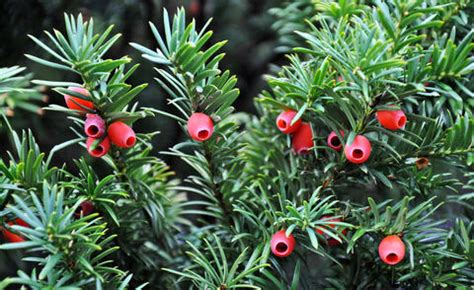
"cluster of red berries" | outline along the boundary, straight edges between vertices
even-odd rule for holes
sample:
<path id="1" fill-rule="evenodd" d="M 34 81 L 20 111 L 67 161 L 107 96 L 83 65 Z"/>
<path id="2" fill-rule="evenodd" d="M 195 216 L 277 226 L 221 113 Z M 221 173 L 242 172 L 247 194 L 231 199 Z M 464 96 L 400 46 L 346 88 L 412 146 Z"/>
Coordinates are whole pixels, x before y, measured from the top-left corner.
<path id="1" fill-rule="evenodd" d="M 379 258 L 386 264 L 391 265 L 396 265 L 404 259 L 405 253 L 405 245 L 398 235 L 391 235 L 384 238 L 380 243 L 378 247 Z M 292 233 L 288 237 L 283 229 L 273 235 L 270 242 L 271 250 L 274 255 L 281 258 L 290 256 L 294 250 L 296 241 Z M 329 246 L 338 246 L 340 243 L 336 240 L 325 235 Z M 334 219 L 330 219 L 330 221 L 341 222 L 336 218 Z M 317 229 L 318 234 L 324 234 L 321 230 Z M 335 227 L 335 224 L 330 224 L 331 229 Z M 341 234 L 346 234 L 346 229 L 344 229 Z"/>
<path id="2" fill-rule="evenodd" d="M 277 117 L 276 122 L 278 129 L 285 134 L 293 134 L 292 143 L 293 150 L 299 154 L 303 154 L 308 153 L 310 148 L 314 146 L 313 141 L 313 135 L 310 124 L 301 121 L 300 119 L 291 124 L 296 114 L 296 112 L 292 110 L 286 110 Z M 345 145 L 344 153 L 348 161 L 352 163 L 359 164 L 366 162 L 369 158 L 372 150 L 371 142 L 364 135 L 356 135 L 351 145 Z M 401 110 L 380 110 L 376 112 L 376 117 L 379 123 L 385 128 L 391 130 L 396 130 L 401 129 L 405 126 L 407 119 L 403 111 Z M 329 134 L 327 139 L 327 143 L 329 147 L 337 151 L 341 151 L 343 144 L 338 135 L 334 131 Z M 341 137 L 344 137 L 344 131 L 339 131 Z"/>
<path id="3" fill-rule="evenodd" d="M 127 148 L 134 146 L 136 139 L 135 133 L 131 127 L 120 121 L 116 121 L 107 126 L 106 121 L 98 114 L 87 113 L 96 109 L 92 102 L 68 95 L 65 95 L 65 101 L 68 108 L 86 113 L 86 117 L 84 128 L 85 133 L 88 137 L 86 143 L 87 150 L 90 155 L 94 157 L 102 157 L 109 151 L 111 142 L 118 147 Z M 77 87 L 69 87 L 68 90 L 80 93 L 85 96 L 90 96 L 89 91 L 83 88 Z"/>
<path id="4" fill-rule="evenodd" d="M 194 141 L 203 142 L 209 139 L 212 135 L 214 131 L 214 125 L 211 117 L 203 113 L 193 113 L 188 120 L 187 125 L 187 129 L 190 136 Z"/>
<path id="5" fill-rule="evenodd" d="M 310 148 L 314 146 L 312 129 L 309 123 L 302 122 L 301 119 L 294 122 L 293 121 L 297 113 L 292 110 L 286 110 L 279 115 L 276 120 L 276 125 L 281 132 L 292 135 L 292 147 L 295 152 L 299 154 L 303 154 L 308 153 Z M 402 261 L 405 255 L 405 246 L 402 240 L 396 235 L 392 235 L 384 238 L 379 245 L 378 249 L 381 260 L 388 265 L 394 265 Z M 364 135 L 356 135 L 352 144 L 345 146 L 344 154 L 349 162 L 359 164 L 366 162 L 369 158 L 372 150 L 370 141 Z M 278 257 L 287 257 L 294 251 L 296 241 L 292 234 L 287 236 L 284 229 L 272 235 L 271 246 L 272 253 Z M 380 110 L 376 112 L 376 117 L 381 126 L 390 130 L 398 130 L 404 128 L 407 118 L 402 110 Z M 328 146 L 337 151 L 342 150 L 343 144 L 338 135 L 334 131 L 329 134 L 327 140 Z M 338 241 L 324 234 L 322 230 L 317 229 L 316 232 L 326 237 L 329 246 L 336 246 L 340 244 Z M 332 219 L 326 216 L 330 221 L 341 222 L 336 218 Z M 341 137 L 344 137 L 344 131 L 339 131 Z M 335 224 L 330 224 L 331 229 L 335 227 Z M 346 229 L 344 229 L 342 234 L 346 234 Z"/>
<path id="6" fill-rule="evenodd" d="M 313 138 L 313 134 L 311 126 L 309 123 L 303 122 L 300 118 L 292 124 L 293 120 L 297 113 L 292 110 L 286 110 L 279 115 L 276 120 L 276 124 L 279 130 L 283 133 L 292 135 L 292 147 L 295 152 L 299 154 L 305 154 L 309 153 L 310 148 L 314 147 Z"/>

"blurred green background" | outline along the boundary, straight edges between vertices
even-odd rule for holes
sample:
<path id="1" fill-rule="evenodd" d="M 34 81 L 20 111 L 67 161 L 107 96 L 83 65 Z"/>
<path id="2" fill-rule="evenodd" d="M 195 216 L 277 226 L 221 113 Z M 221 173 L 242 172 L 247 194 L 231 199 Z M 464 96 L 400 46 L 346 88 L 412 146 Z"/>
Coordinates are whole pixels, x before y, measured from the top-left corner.
<path id="1" fill-rule="evenodd" d="M 280 5 L 283 0 L 195 0 L 169 1 L 147 0 L 88 0 L 82 1 L 60 0 L 1 0 L 0 5 L 0 67 L 19 65 L 27 67 L 27 71 L 34 74 L 34 79 L 80 81 L 76 75 L 71 75 L 33 63 L 24 56 L 25 52 L 49 59 L 48 55 L 26 36 L 31 34 L 49 43 L 43 30 L 52 31 L 53 28 L 64 30 L 63 13 L 82 14 L 86 18 L 93 17 L 97 31 L 101 31 L 111 24 L 115 25 L 114 32 L 123 34 L 118 43 L 111 49 L 106 58 L 118 58 L 126 54 L 134 59 L 134 63 L 142 64 L 131 80 L 132 84 L 149 83 L 149 86 L 138 99 L 142 106 L 147 106 L 173 112 L 172 107 L 166 105 L 166 96 L 153 79 L 156 76 L 151 63 L 143 59 L 128 43 L 133 41 L 149 47 L 157 47 L 148 25 L 149 20 L 154 22 L 158 27 L 162 27 L 162 13 L 164 6 L 173 14 L 179 6 L 185 7 L 189 18 L 195 18 L 199 28 L 209 19 L 213 18 L 211 29 L 215 32 L 211 43 L 225 39 L 229 41 L 224 48 L 226 54 L 222 69 L 229 69 L 238 76 L 241 95 L 236 104 L 237 111 L 254 112 L 253 99 L 264 86 L 262 75 L 269 71 L 269 63 L 277 63 L 284 59 L 282 54 L 276 52 L 277 34 L 270 28 L 275 18 L 268 13 L 268 9 Z M 15 129 L 28 128 L 32 129 L 43 151 L 47 151 L 55 145 L 75 137 L 69 127 L 73 122 L 65 120 L 65 114 L 47 111 L 43 116 L 17 110 L 11 120 Z M 160 130 L 161 134 L 154 141 L 157 152 L 165 150 L 184 137 L 182 130 L 171 120 L 160 116 L 137 123 L 135 129 L 140 132 Z M 80 146 L 72 146 L 56 156 L 56 163 L 61 164 L 83 155 L 84 151 Z M 161 156 L 181 177 L 187 174 L 186 170 L 181 163 L 166 156 Z M 64 105 L 63 97 L 55 92 L 44 90 L 50 103 Z M 9 145 L 4 131 L 0 131 L 0 151 L 3 156 Z"/>

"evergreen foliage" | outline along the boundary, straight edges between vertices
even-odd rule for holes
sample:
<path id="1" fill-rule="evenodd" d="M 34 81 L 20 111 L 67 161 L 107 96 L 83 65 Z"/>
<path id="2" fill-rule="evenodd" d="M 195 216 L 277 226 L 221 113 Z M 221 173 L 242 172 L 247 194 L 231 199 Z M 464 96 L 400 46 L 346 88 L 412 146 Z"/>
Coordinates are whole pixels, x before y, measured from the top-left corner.
<path id="1" fill-rule="evenodd" d="M 145 118 L 172 118 L 186 131 L 188 118 L 196 112 L 211 116 L 215 128 L 211 138 L 201 143 L 189 138 L 161 153 L 179 157 L 195 171 L 182 181 L 173 178 L 169 168 L 156 155 L 150 141 L 158 132 L 139 133 L 135 147 L 125 149 L 114 146 L 102 159 L 108 166 L 108 172 L 96 172 L 87 158 L 72 161 L 78 173 L 69 172 L 64 165 L 54 166 L 52 157 L 67 146 L 84 145 L 83 112 L 52 104 L 48 109 L 67 113 L 77 138 L 54 147 L 50 152 L 42 153 L 31 132 L 15 133 L 6 117 L 2 118 L 14 149 L 0 163 L 0 215 L 3 220 L 3 231 L 20 235 L 22 241 L 0 244 L 0 250 L 23 249 L 22 258 L 34 265 L 30 273 L 20 270 L 17 277 L 7 277 L 0 285 L 22 285 L 37 289 L 127 289 L 131 287 L 157 289 L 317 289 L 466 288 L 474 284 L 473 177 L 474 131 L 472 79 L 473 57 L 472 3 L 461 1 L 376 1 L 369 3 L 343 0 L 337 1 L 301 1 L 271 10 L 279 19 L 274 25 L 281 35 L 281 51 L 287 52 L 288 62 L 271 75 L 264 76 L 269 87 L 255 99 L 258 116 L 234 112 L 233 104 L 240 94 L 235 76 L 221 66 L 225 41 L 210 43 L 213 32 L 187 21 L 184 9 L 179 9 L 173 17 L 163 10 L 163 31 L 149 23 L 157 44 L 152 49 L 133 42 L 130 44 L 155 66 L 156 81 L 169 95 L 168 102 L 180 115 L 152 108 L 141 108 L 135 99 L 147 85 L 132 86 L 126 82 L 139 69 L 128 56 L 110 60 L 104 57 L 121 35 L 112 35 L 112 26 L 97 34 L 92 20 L 84 21 L 81 16 L 65 15 L 66 32 L 47 32 L 48 44 L 31 35 L 30 39 L 52 56 L 52 60 L 26 55 L 43 66 L 80 75 L 82 83 L 35 79 L 32 83 L 52 87 L 57 92 L 94 103 L 89 111 L 102 115 L 107 124 L 120 120 L 130 125 Z M 305 155 L 292 151 L 292 136 L 281 133 L 274 122 L 279 113 L 291 109 L 297 113 L 291 124 L 300 119 L 310 125 L 312 146 Z M 407 252 L 396 265 L 385 264 L 378 253 L 378 245 L 386 236 L 400 237 Z M 272 254 L 272 235 L 282 230 L 296 239 L 295 252 L 284 258 Z M 372 151 L 367 162 L 356 164 L 349 162 L 345 152 L 363 134 L 371 144 Z M 402 110 L 409 121 L 399 130 L 390 130 L 378 123 L 377 112 Z M 0 70 L 0 91 L 6 82 L 8 92 L 18 89 L 8 84 L 20 68 Z M 331 148 L 325 140 L 333 130 L 344 148 L 341 152 Z M 70 86 L 87 88 L 90 97 L 72 90 Z M 92 202 L 94 212 L 86 214 L 83 202 Z M 29 226 L 12 223 L 20 218 Z"/>

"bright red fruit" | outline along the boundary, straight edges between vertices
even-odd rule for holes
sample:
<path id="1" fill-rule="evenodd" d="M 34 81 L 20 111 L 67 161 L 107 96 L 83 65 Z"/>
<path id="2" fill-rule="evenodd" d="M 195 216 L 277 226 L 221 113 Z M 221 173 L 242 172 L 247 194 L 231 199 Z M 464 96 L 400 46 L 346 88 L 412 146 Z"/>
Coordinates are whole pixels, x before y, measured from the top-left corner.
<path id="1" fill-rule="evenodd" d="M 321 230 L 320 229 L 316 229 L 316 232 L 326 237 L 327 241 L 329 246 L 336 246 L 340 244 L 340 242 L 335 239 L 328 236 Z M 337 218 L 332 218 L 329 216 L 324 216 L 321 218 L 325 219 L 330 222 L 332 221 L 337 222 L 341 222 L 341 219 Z M 344 235 L 347 233 L 347 229 L 343 229 L 342 232 L 343 236 Z M 329 227 L 334 228 L 337 226 L 334 224 L 329 224 Z"/>
<path id="2" fill-rule="evenodd" d="M 97 139 L 89 137 L 88 139 L 87 137 L 86 145 L 88 153 L 92 156 L 98 158 L 104 156 L 109 151 L 110 147 L 110 141 L 108 137 L 106 137 L 93 149 L 92 150 L 92 146 Z"/>
<path id="3" fill-rule="evenodd" d="M 80 98 L 69 95 L 64 96 L 67 107 L 70 109 L 86 112 L 88 112 L 87 108 L 91 110 L 95 110 L 94 104 L 90 101 L 85 100 Z M 68 90 L 76 92 L 81 94 L 87 97 L 91 96 L 90 95 L 89 91 L 83 88 L 79 87 L 68 87 Z"/>
<path id="4" fill-rule="evenodd" d="M 385 128 L 391 130 L 398 130 L 404 128 L 407 120 L 405 113 L 401 110 L 397 110 L 393 111 L 389 110 L 381 110 L 376 112 L 376 117 L 380 124 Z"/>
<path id="5" fill-rule="evenodd" d="M 22 236 L 18 234 L 16 234 L 4 228 L 3 230 L 3 234 L 6 240 L 13 243 L 26 241 L 24 240 L 26 239 Z M 19 225 L 25 227 L 29 227 L 29 226 L 26 222 L 19 218 L 18 218 L 13 221 L 10 221 L 6 223 L 10 226 L 15 225 Z"/>
<path id="6" fill-rule="evenodd" d="M 117 146 L 123 148 L 128 148 L 133 147 L 136 141 L 136 137 L 135 133 L 131 127 L 120 121 L 117 121 L 109 125 L 107 132 L 111 142 Z"/>
<path id="7" fill-rule="evenodd" d="M 83 202 L 82 202 L 76 210 L 74 214 L 77 218 L 84 216 L 90 215 L 94 211 L 94 207 L 92 201 L 88 200 L 87 200 Z"/>
<path id="8" fill-rule="evenodd" d="M 106 125 L 105 120 L 100 117 L 99 115 L 95 114 L 86 114 L 87 117 L 85 122 L 84 127 L 85 132 L 88 137 L 97 138 L 98 138 L 102 137 L 105 133 L 106 129 Z"/>
<path id="9" fill-rule="evenodd" d="M 295 111 L 291 110 L 287 110 L 279 114 L 276 120 L 276 124 L 279 130 L 285 134 L 289 134 L 293 133 L 299 129 L 302 123 L 301 119 L 297 120 L 293 125 L 290 125 L 297 113 Z"/>
<path id="10" fill-rule="evenodd" d="M 338 136 L 337 136 L 336 132 L 332 131 L 329 135 L 327 141 L 328 146 L 333 149 L 337 151 L 340 151 L 342 148 L 342 143 Z M 344 133 L 341 129 L 340 134 L 343 138 L 344 134 Z"/>
<path id="11" fill-rule="evenodd" d="M 201 142 L 208 140 L 212 136 L 214 129 L 214 125 L 212 119 L 207 115 L 203 113 L 193 113 L 189 119 L 187 123 L 187 128 L 188 132 L 192 139 L 196 141 Z"/>
<path id="12" fill-rule="evenodd" d="M 395 265 L 402 261 L 405 255 L 405 246 L 402 240 L 397 235 L 391 235 L 384 238 L 380 243 L 378 248 L 379 256 L 383 262 L 389 265 Z"/>
<path id="13" fill-rule="evenodd" d="M 305 154 L 309 153 L 310 148 L 314 146 L 312 129 L 310 124 L 308 123 L 303 122 L 300 127 L 294 134 L 292 140 L 292 146 L 294 151 L 299 154 Z"/>
<path id="14" fill-rule="evenodd" d="M 287 237 L 285 233 L 285 230 L 281 230 L 276 233 L 272 236 L 270 244 L 271 244 L 271 250 L 274 255 L 278 257 L 286 257 L 290 255 L 293 251 L 295 246 L 295 240 L 293 235 L 291 234 Z"/>
<path id="15" fill-rule="evenodd" d="M 346 145 L 344 152 L 346 157 L 348 161 L 352 163 L 359 164 L 366 162 L 369 158 L 371 153 L 371 144 L 369 140 L 364 136 L 360 135 L 357 135 L 354 139 L 353 143 L 349 145 Z"/>

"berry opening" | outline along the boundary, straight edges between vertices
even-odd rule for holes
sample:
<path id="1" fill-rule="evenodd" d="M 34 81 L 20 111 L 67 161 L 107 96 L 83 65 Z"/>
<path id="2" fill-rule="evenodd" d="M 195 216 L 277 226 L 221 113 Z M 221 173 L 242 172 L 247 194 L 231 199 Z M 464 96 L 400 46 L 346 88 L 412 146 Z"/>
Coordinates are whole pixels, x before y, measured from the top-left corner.
<path id="1" fill-rule="evenodd" d="M 287 244 L 283 242 L 279 242 L 276 246 L 276 251 L 280 253 L 283 253 L 287 251 L 288 250 L 288 246 Z"/>
<path id="2" fill-rule="evenodd" d="M 99 155 L 103 153 L 104 152 L 104 148 L 100 145 L 98 146 L 93 150 L 92 151 L 93 154 L 95 155 Z"/>
<path id="3" fill-rule="evenodd" d="M 387 255 L 386 260 L 391 263 L 394 263 L 398 261 L 398 255 L 394 253 L 389 253 L 391 254 Z"/>
<path id="4" fill-rule="evenodd" d="M 337 136 L 332 136 L 334 137 L 330 138 L 330 144 L 334 147 L 339 147 L 341 144 L 341 142 Z"/>
<path id="5" fill-rule="evenodd" d="M 357 149 L 353 150 L 352 154 L 353 158 L 358 159 L 359 159 L 363 158 L 364 154 L 364 152 L 360 149 Z"/>
<path id="6" fill-rule="evenodd" d="M 126 143 L 127 146 L 133 146 L 135 144 L 136 138 L 132 136 L 131 136 L 127 138 Z"/>
<path id="7" fill-rule="evenodd" d="M 286 129 L 287 127 L 287 122 L 284 120 L 280 119 L 279 121 L 278 119 L 278 127 L 283 128 L 281 129 Z"/>
<path id="8" fill-rule="evenodd" d="M 87 128 L 87 134 L 90 136 L 95 136 L 99 133 L 99 129 L 96 125 L 92 125 Z"/>
<path id="9" fill-rule="evenodd" d="M 398 126 L 401 128 L 405 126 L 406 122 L 406 120 L 407 120 L 405 116 L 401 116 L 398 121 Z"/>
<path id="10" fill-rule="evenodd" d="M 198 136 L 200 139 L 204 139 L 208 138 L 209 134 L 209 131 L 207 130 L 201 130 L 198 132 Z"/>

